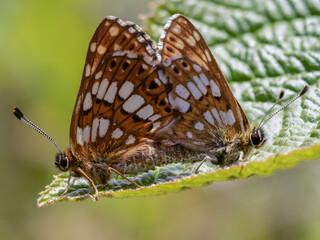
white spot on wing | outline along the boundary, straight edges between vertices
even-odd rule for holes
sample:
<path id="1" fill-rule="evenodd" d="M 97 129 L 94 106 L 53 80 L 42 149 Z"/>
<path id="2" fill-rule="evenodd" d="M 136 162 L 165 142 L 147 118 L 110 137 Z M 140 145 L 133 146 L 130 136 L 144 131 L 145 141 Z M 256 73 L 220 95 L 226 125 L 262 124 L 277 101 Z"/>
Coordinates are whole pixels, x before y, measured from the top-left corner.
<path id="1" fill-rule="evenodd" d="M 199 65 L 195 64 L 193 64 L 193 68 L 194 68 L 196 72 L 201 72 L 202 70 L 202 69 Z"/>
<path id="2" fill-rule="evenodd" d="M 111 104 L 112 104 L 115 98 L 115 96 L 117 92 L 117 82 L 113 82 L 108 89 L 105 95 L 104 100 Z"/>
<path id="3" fill-rule="evenodd" d="M 175 44 L 176 44 L 177 47 L 181 49 L 185 48 L 184 47 L 184 44 L 182 40 L 180 39 L 178 39 Z"/>
<path id="4" fill-rule="evenodd" d="M 126 55 L 126 52 L 118 51 L 119 52 L 115 52 L 111 55 L 114 57 L 115 56 L 122 56 Z"/>
<path id="5" fill-rule="evenodd" d="M 160 80 L 157 78 L 154 79 L 154 80 L 157 85 L 160 86 L 161 84 Z"/>
<path id="6" fill-rule="evenodd" d="M 121 49 L 121 48 L 118 44 L 114 44 L 114 51 L 117 51 Z"/>
<path id="7" fill-rule="evenodd" d="M 220 109 L 219 113 L 221 117 L 224 124 L 227 125 L 228 121 L 227 120 L 227 113 L 221 110 Z"/>
<path id="8" fill-rule="evenodd" d="M 193 36 L 190 35 L 186 40 L 186 41 L 189 45 L 194 46 L 196 45 L 196 42 Z"/>
<path id="9" fill-rule="evenodd" d="M 204 84 L 205 86 L 209 86 L 209 81 L 205 74 L 201 73 L 203 74 L 200 74 L 200 78 Z"/>
<path id="10" fill-rule="evenodd" d="M 110 35 L 112 36 L 116 36 L 119 32 L 119 28 L 115 26 L 114 26 L 110 28 L 109 31 Z"/>
<path id="11" fill-rule="evenodd" d="M 177 109 L 181 112 L 186 113 L 188 110 L 190 106 L 190 103 L 184 100 L 179 97 L 176 97 L 174 102 L 175 104 L 176 109 Z"/>
<path id="12" fill-rule="evenodd" d="M 87 64 L 85 70 L 85 77 L 89 77 L 91 73 L 91 65 L 89 64 Z"/>
<path id="13" fill-rule="evenodd" d="M 193 136 L 191 132 L 188 132 L 186 133 L 188 138 L 192 138 Z"/>
<path id="14" fill-rule="evenodd" d="M 187 25 L 187 21 L 184 19 L 182 19 L 181 22 L 186 25 Z"/>
<path id="15" fill-rule="evenodd" d="M 100 120 L 99 131 L 99 135 L 101 138 L 104 137 L 107 132 L 107 131 L 109 127 L 110 123 L 109 119 L 107 119 L 101 118 Z"/>
<path id="16" fill-rule="evenodd" d="M 172 30 L 175 34 L 179 34 L 181 30 L 181 27 L 178 25 L 174 25 L 172 29 Z"/>
<path id="17" fill-rule="evenodd" d="M 143 64 L 141 65 L 144 70 L 147 70 L 148 68 L 149 67 L 145 64 Z"/>
<path id="18" fill-rule="evenodd" d="M 167 78 L 163 71 L 160 69 L 158 72 L 160 80 L 162 81 L 162 83 L 166 85 L 168 83 Z"/>
<path id="19" fill-rule="evenodd" d="M 142 36 L 138 36 L 137 38 L 140 43 L 141 43 L 145 42 L 145 40 Z"/>
<path id="20" fill-rule="evenodd" d="M 91 109 L 92 105 L 92 97 L 90 92 L 89 91 L 86 95 L 85 99 L 83 103 L 83 110 L 86 111 L 90 109 Z"/>
<path id="21" fill-rule="evenodd" d="M 128 81 L 126 81 L 121 87 L 119 91 L 119 96 L 124 99 L 127 99 L 130 94 L 132 93 L 134 86 L 134 84 L 132 82 Z"/>
<path id="22" fill-rule="evenodd" d="M 235 119 L 233 113 L 231 109 L 230 108 L 227 112 L 228 124 L 231 125 L 234 123 L 235 123 Z"/>
<path id="23" fill-rule="evenodd" d="M 108 20 L 112 20 L 113 21 L 117 19 L 117 17 L 113 16 L 108 16 L 107 18 Z M 109 22 L 105 22 L 107 23 L 104 25 L 109 26 L 110 25 Z"/>
<path id="24" fill-rule="evenodd" d="M 105 92 L 109 84 L 109 83 L 108 79 L 103 79 L 103 80 L 100 85 L 97 95 L 97 98 L 101 100 L 102 100 L 105 94 Z"/>
<path id="25" fill-rule="evenodd" d="M 149 65 L 154 66 L 155 66 L 155 65 L 158 60 L 153 61 L 153 58 L 148 55 L 145 55 L 143 58 L 143 60 L 149 64 Z"/>
<path id="26" fill-rule="evenodd" d="M 120 25 L 124 27 L 125 27 L 127 23 L 124 21 L 118 18 L 117 17 L 117 21 L 119 24 Z"/>
<path id="27" fill-rule="evenodd" d="M 214 120 L 212 116 L 212 115 L 208 109 L 204 114 L 205 119 L 212 125 L 214 125 Z"/>
<path id="28" fill-rule="evenodd" d="M 148 118 L 150 121 L 154 121 L 160 118 L 162 116 L 158 114 L 155 114 Z"/>
<path id="29" fill-rule="evenodd" d="M 201 92 L 205 95 L 207 94 L 207 89 L 202 82 L 198 76 L 194 76 L 193 79 L 196 83 Z"/>
<path id="30" fill-rule="evenodd" d="M 131 113 L 132 113 L 138 109 L 143 105 L 145 101 L 144 100 L 140 95 L 134 94 L 128 99 L 127 99 L 123 105 L 123 108 L 126 112 Z"/>
<path id="31" fill-rule="evenodd" d="M 92 89 L 92 94 L 95 95 L 96 95 L 98 90 L 99 86 L 100 83 L 97 81 L 93 84 Z"/>
<path id="32" fill-rule="evenodd" d="M 214 80 L 210 80 L 210 84 L 212 93 L 213 96 L 217 97 L 221 97 L 221 95 L 220 90 L 218 86 L 215 82 Z"/>
<path id="33" fill-rule="evenodd" d="M 127 139 L 125 143 L 127 144 L 125 145 L 128 145 L 134 143 L 136 139 L 133 135 L 130 135 Z"/>
<path id="34" fill-rule="evenodd" d="M 209 49 L 205 49 L 205 51 L 204 52 L 208 60 L 208 61 L 212 61 L 210 54 L 208 50 Z"/>
<path id="35" fill-rule="evenodd" d="M 185 99 L 187 99 L 190 95 L 189 91 L 181 84 L 177 85 L 175 90 L 177 94 L 181 97 Z"/>
<path id="36" fill-rule="evenodd" d="M 131 27 L 127 30 L 132 34 L 136 32 L 135 28 Z"/>
<path id="37" fill-rule="evenodd" d="M 91 129 L 89 125 L 88 125 L 84 128 L 83 133 L 84 142 L 88 143 L 89 141 L 90 135 L 90 131 Z"/>
<path id="38" fill-rule="evenodd" d="M 92 123 L 92 127 L 91 140 L 93 142 L 95 142 L 97 134 L 97 130 L 99 125 L 99 119 L 97 118 L 95 118 Z"/>
<path id="39" fill-rule="evenodd" d="M 104 72 L 100 71 L 95 75 L 95 79 L 100 79 L 103 73 Z"/>
<path id="40" fill-rule="evenodd" d="M 128 53 L 124 53 L 123 55 L 127 54 L 126 55 L 127 57 L 132 59 L 136 59 L 138 56 L 139 55 L 135 52 L 130 52 Z"/>
<path id="41" fill-rule="evenodd" d="M 136 113 L 138 117 L 139 116 L 141 118 L 145 120 L 146 119 L 151 116 L 154 112 L 153 107 L 149 104 L 147 105 L 142 108 Z"/>
<path id="42" fill-rule="evenodd" d="M 204 128 L 204 124 L 200 122 L 197 122 L 194 126 L 195 128 L 199 130 L 203 130 Z"/>
<path id="43" fill-rule="evenodd" d="M 95 52 L 96 50 L 96 46 L 97 46 L 96 42 L 92 42 L 90 46 L 90 50 L 91 52 Z"/>
<path id="44" fill-rule="evenodd" d="M 211 112 L 212 112 L 213 115 L 219 124 L 220 125 L 222 125 L 221 118 L 220 120 L 219 114 L 216 108 L 212 108 Z"/>
<path id="45" fill-rule="evenodd" d="M 106 47 L 101 45 L 99 45 L 97 49 L 97 52 L 101 55 L 103 55 L 106 51 Z"/>
<path id="46" fill-rule="evenodd" d="M 193 96 L 196 100 L 199 100 L 202 95 L 202 93 L 201 93 L 193 82 L 188 82 L 187 85 Z"/>
<path id="47" fill-rule="evenodd" d="M 123 132 L 120 128 L 116 128 L 112 133 L 111 137 L 115 139 L 116 139 L 120 138 L 123 134 Z"/>
<path id="48" fill-rule="evenodd" d="M 84 142 L 82 133 L 82 129 L 79 127 L 77 127 L 77 144 L 82 145 L 83 145 Z"/>
<path id="49" fill-rule="evenodd" d="M 172 105 L 175 110 L 177 108 L 174 97 L 173 98 L 173 93 L 171 92 L 169 92 L 168 96 L 170 104 Z"/>
<path id="50" fill-rule="evenodd" d="M 197 42 L 198 41 L 200 40 L 200 36 L 198 32 L 197 31 L 193 31 L 193 35 Z"/>

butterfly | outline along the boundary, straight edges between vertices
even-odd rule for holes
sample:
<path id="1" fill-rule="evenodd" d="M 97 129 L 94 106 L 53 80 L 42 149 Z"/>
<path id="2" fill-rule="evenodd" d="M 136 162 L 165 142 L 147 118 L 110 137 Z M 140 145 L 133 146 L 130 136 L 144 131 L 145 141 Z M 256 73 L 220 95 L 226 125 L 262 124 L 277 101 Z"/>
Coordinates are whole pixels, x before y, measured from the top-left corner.
<path id="1" fill-rule="evenodd" d="M 60 151 L 56 156 L 55 165 L 63 172 L 68 171 L 73 177 L 85 177 L 95 189 L 96 197 L 98 193 L 95 184 L 105 184 L 110 180 L 112 171 L 120 175 L 139 188 L 138 184 L 127 178 L 123 174 L 136 174 L 167 163 L 208 160 L 221 166 L 228 166 L 247 157 L 252 148 L 258 148 L 267 140 L 260 123 L 257 128 L 251 128 L 247 117 L 233 94 L 231 89 L 202 35 L 186 17 L 176 14 L 166 23 L 157 48 L 146 33 L 136 24 L 113 17 L 108 17 L 102 21 L 90 41 L 83 74 L 71 121 L 70 132 L 70 147 L 62 152 L 53 140 L 48 136 Z M 42 134 L 47 135 L 23 115 L 19 109 L 15 108 L 14 112 L 17 117 L 35 128 Z M 296 98 L 304 94 L 307 90 L 307 86 Z M 282 91 L 278 100 L 283 97 Z"/>

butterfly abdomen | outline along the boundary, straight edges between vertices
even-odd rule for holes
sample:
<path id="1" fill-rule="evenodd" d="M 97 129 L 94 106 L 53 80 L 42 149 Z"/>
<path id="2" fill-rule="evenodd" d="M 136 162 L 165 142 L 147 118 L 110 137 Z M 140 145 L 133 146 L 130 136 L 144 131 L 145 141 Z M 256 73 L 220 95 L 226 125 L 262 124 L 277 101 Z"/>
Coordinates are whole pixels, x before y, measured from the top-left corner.
<path id="1" fill-rule="evenodd" d="M 180 162 L 193 162 L 200 161 L 205 158 L 207 154 L 204 152 L 196 152 L 193 150 L 189 150 L 178 144 L 173 146 L 159 146 L 149 147 L 149 149 L 144 151 L 137 154 L 134 154 L 128 157 L 124 160 L 120 162 L 114 163 L 110 165 L 113 168 L 124 174 L 136 174 L 140 172 L 144 172 L 153 169 L 157 166 L 161 166 L 166 164 Z"/>

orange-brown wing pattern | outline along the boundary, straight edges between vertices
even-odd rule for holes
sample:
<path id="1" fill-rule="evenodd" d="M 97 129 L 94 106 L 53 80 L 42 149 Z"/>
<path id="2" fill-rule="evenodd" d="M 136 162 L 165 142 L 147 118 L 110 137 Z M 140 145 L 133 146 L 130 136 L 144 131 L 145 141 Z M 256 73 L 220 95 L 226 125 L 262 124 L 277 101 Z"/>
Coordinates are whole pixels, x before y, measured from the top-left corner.
<path id="1" fill-rule="evenodd" d="M 233 139 L 236 135 L 245 134 L 250 125 L 246 117 L 234 96 L 214 57 L 205 41 L 199 32 L 188 19 L 178 14 L 172 17 L 167 24 L 161 37 L 159 47 L 159 57 L 162 65 L 168 78 L 168 82 L 172 85 L 172 90 L 169 94 L 169 100 L 173 108 L 179 112 L 181 117 L 173 127 L 174 132 L 173 137 L 187 145 L 208 145 L 215 142 L 218 144 L 222 141 L 221 137 L 226 135 L 229 139 Z"/>
<path id="2" fill-rule="evenodd" d="M 161 128 L 169 123 L 173 117 L 173 112 L 169 104 L 166 87 L 160 80 L 157 56 L 155 47 L 149 37 L 136 25 L 130 22 L 125 22 L 117 18 L 109 17 L 100 24 L 89 45 L 83 76 L 72 118 L 70 133 L 71 150 L 76 157 L 91 159 L 102 158 L 111 160 L 124 154 L 130 148 L 134 148 L 153 135 Z"/>

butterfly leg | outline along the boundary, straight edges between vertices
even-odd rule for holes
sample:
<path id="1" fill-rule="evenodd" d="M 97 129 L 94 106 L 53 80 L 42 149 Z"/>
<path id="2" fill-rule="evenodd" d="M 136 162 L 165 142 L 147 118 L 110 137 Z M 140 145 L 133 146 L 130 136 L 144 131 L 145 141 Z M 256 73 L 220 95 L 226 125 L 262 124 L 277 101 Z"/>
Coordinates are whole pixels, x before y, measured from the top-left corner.
<path id="1" fill-rule="evenodd" d="M 213 163 L 218 160 L 216 159 L 212 159 L 211 157 L 207 156 L 200 162 L 200 164 L 199 165 L 194 172 L 196 175 L 198 171 L 201 166 L 205 161 L 209 161 Z"/>
<path id="2" fill-rule="evenodd" d="M 238 161 L 242 163 L 242 162 L 246 162 L 249 160 L 247 159 L 243 159 L 244 155 L 244 152 L 241 151 L 239 155 Z M 243 164 L 241 164 L 241 168 L 239 174 L 241 177 L 243 169 L 245 165 Z"/>
<path id="3" fill-rule="evenodd" d="M 61 195 L 61 196 L 65 195 L 68 191 L 70 183 L 71 178 L 71 174 L 69 174 L 67 182 L 67 186 L 65 190 Z"/>
<path id="4" fill-rule="evenodd" d="M 242 151 L 241 150 L 239 156 L 238 161 L 241 162 L 246 162 L 247 160 L 248 159 L 243 159 L 244 155 L 244 152 Z"/>
<path id="5" fill-rule="evenodd" d="M 82 174 L 82 176 L 86 178 L 92 186 L 94 188 L 95 194 L 95 201 L 99 200 L 98 199 L 98 191 L 95 184 L 93 180 L 88 176 L 87 175 L 82 169 L 78 167 L 77 170 L 78 172 Z"/>
<path id="6" fill-rule="evenodd" d="M 244 160 L 243 156 L 244 158 L 244 152 L 241 151 L 239 155 L 238 162 L 243 163 L 247 162 L 249 160 L 245 158 Z M 241 168 L 240 175 L 244 166 L 244 164 L 241 164 Z"/>
<path id="7" fill-rule="evenodd" d="M 108 170 L 109 172 L 112 171 L 116 173 L 122 177 L 124 179 L 125 179 L 134 185 L 139 188 L 141 188 L 141 186 L 131 180 L 123 175 L 123 174 L 116 170 L 116 169 L 109 167 Z"/>

